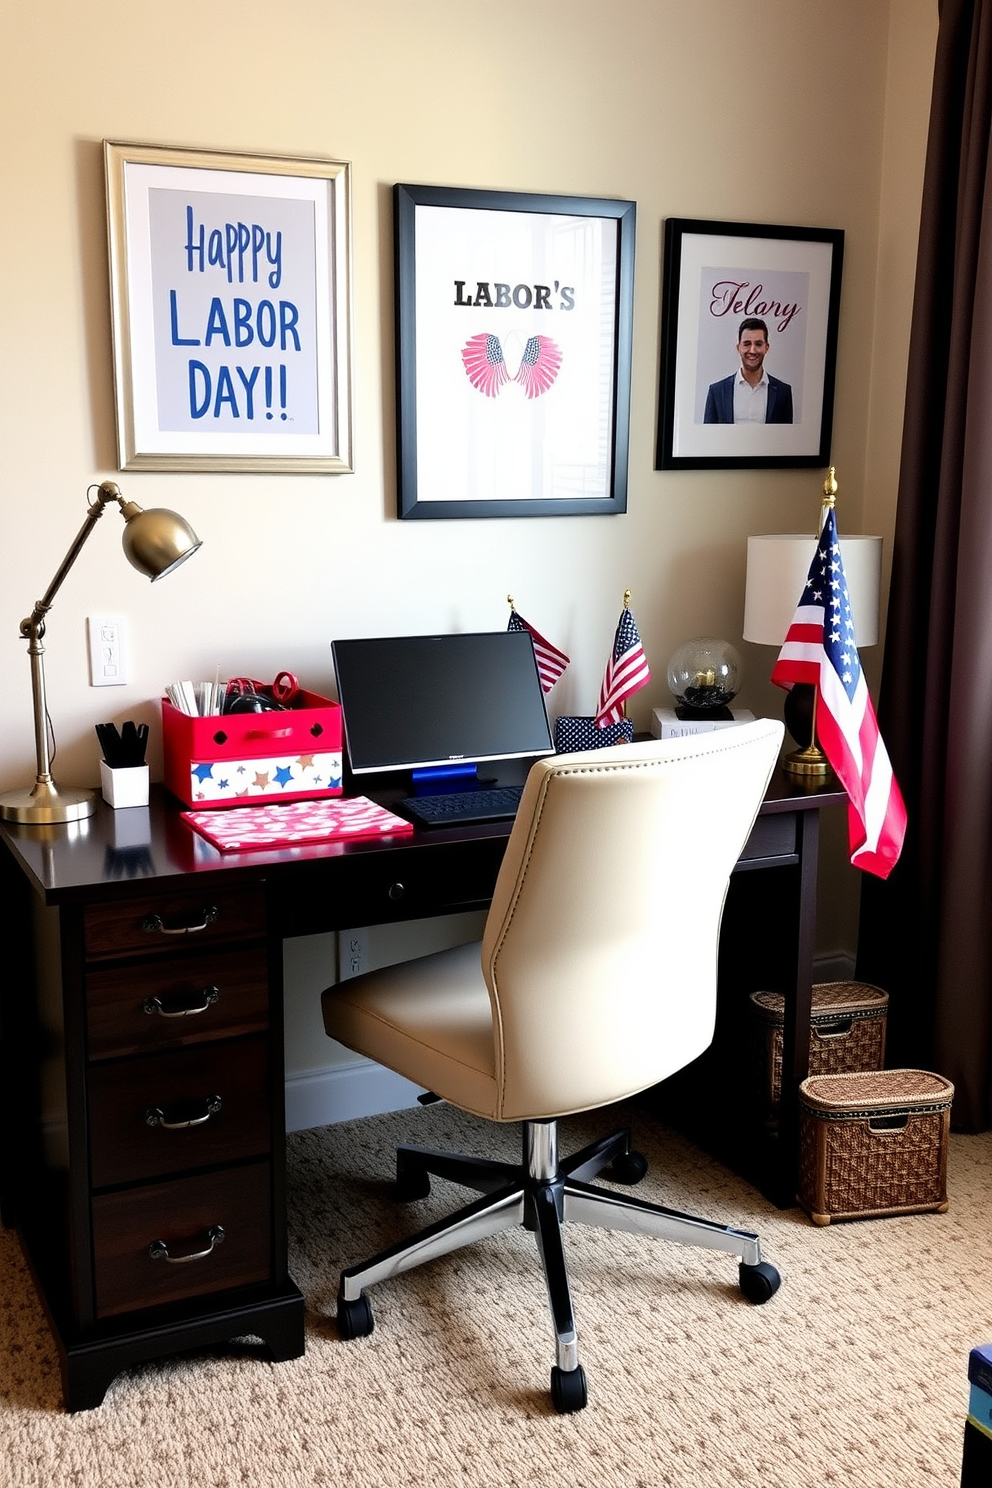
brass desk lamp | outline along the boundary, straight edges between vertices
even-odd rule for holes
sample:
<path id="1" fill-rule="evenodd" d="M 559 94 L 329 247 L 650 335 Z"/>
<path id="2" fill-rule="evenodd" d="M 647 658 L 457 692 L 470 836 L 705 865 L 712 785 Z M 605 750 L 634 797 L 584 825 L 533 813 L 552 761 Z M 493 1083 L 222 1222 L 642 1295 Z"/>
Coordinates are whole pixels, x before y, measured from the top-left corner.
<path id="1" fill-rule="evenodd" d="M 106 506 L 116 500 L 125 524 L 122 542 L 125 554 L 133 567 L 154 581 L 171 572 L 200 547 L 201 541 L 181 516 L 167 509 L 144 510 L 134 502 L 126 502 L 115 483 L 108 481 L 99 485 L 85 520 L 42 599 L 37 602 L 30 616 L 20 622 L 20 635 L 27 640 L 31 669 L 37 775 L 33 788 L 0 794 L 0 819 L 31 825 L 45 825 L 77 821 L 94 814 L 96 792 L 84 789 L 59 789 L 52 778 L 44 663 L 45 620 L 57 592 Z"/>

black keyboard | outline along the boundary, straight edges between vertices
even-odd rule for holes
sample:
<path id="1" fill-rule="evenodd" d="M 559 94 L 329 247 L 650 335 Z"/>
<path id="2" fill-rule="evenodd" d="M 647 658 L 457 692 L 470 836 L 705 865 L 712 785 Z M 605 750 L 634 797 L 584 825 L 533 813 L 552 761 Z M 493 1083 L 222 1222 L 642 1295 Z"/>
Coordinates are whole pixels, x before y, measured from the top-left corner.
<path id="1" fill-rule="evenodd" d="M 425 795 L 401 800 L 397 803 L 399 810 L 422 826 L 436 827 L 497 820 L 512 819 L 516 814 L 523 787 L 493 787 L 484 789 Z"/>

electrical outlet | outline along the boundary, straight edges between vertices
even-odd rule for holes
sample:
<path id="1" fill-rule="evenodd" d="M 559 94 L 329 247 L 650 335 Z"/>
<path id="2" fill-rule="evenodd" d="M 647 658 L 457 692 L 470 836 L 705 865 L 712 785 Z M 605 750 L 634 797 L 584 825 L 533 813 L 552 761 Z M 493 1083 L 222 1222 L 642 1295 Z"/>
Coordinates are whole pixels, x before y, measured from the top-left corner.
<path id="1" fill-rule="evenodd" d="M 339 932 L 339 981 L 344 981 L 360 974 L 369 969 L 369 952 L 367 931 L 362 928 Z"/>
<path id="2" fill-rule="evenodd" d="M 125 685 L 127 681 L 126 626 L 124 619 L 118 616 L 90 616 L 87 620 L 91 686 Z"/>

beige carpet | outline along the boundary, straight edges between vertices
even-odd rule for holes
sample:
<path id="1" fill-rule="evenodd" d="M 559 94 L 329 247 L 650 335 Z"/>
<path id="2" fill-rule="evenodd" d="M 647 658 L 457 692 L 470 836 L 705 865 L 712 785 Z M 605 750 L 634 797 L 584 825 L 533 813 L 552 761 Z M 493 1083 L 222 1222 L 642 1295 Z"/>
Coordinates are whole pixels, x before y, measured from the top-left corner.
<path id="1" fill-rule="evenodd" d="M 340 1342 L 333 1323 L 337 1271 L 460 1200 L 461 1192 L 439 1182 L 430 1199 L 402 1209 L 384 1196 L 397 1139 L 494 1152 L 492 1128 L 441 1107 L 299 1134 L 290 1139 L 292 1270 L 309 1303 L 306 1358 L 273 1366 L 245 1347 L 144 1367 L 117 1378 L 100 1410 L 62 1414 L 54 1349 L 13 1235 L 0 1233 L 0 1481 L 4 1488 L 233 1488 L 238 1485 L 346 1485 L 351 1488 L 743 1488 L 926 1488 L 958 1485 L 970 1346 L 992 1340 L 992 1136 L 952 1138 L 949 1213 L 813 1227 L 798 1210 L 780 1212 L 679 1138 L 634 1112 L 635 1137 L 653 1165 L 640 1194 L 759 1231 L 766 1255 L 784 1272 L 783 1288 L 768 1305 L 753 1308 L 739 1297 L 734 1258 L 569 1227 L 569 1264 L 591 1403 L 581 1414 L 558 1418 L 550 1408 L 546 1382 L 553 1354 L 544 1290 L 530 1234 L 514 1232 L 372 1289 L 377 1329 L 368 1340 Z M 587 1121 L 563 1123 L 563 1145 L 568 1151 L 596 1133 Z M 497 1132 L 506 1156 L 516 1157 L 515 1129 Z"/>

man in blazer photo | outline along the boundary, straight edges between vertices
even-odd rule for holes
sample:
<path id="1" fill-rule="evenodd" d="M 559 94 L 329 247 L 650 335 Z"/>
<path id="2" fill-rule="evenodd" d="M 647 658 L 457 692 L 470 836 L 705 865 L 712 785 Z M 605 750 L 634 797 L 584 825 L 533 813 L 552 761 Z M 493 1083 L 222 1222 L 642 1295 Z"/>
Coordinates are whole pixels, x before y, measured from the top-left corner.
<path id="1" fill-rule="evenodd" d="M 741 362 L 737 372 L 708 386 L 703 422 L 707 424 L 753 423 L 788 424 L 793 423 L 793 399 L 791 386 L 767 373 L 763 364 L 769 348 L 767 324 L 757 318 L 746 318 L 740 325 L 736 349 Z"/>

